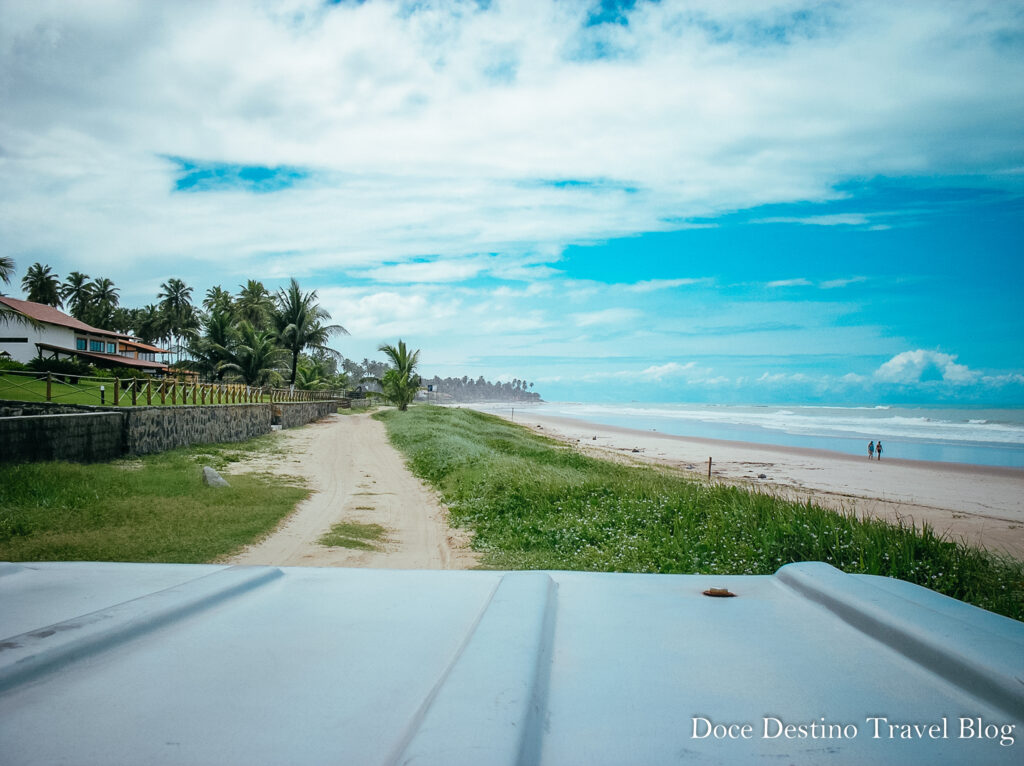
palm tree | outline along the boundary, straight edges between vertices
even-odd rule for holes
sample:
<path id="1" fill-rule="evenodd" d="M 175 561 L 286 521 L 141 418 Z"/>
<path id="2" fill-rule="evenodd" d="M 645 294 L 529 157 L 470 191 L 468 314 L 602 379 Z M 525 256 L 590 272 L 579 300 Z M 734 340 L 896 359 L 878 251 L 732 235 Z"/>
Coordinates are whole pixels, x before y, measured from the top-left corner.
<path id="1" fill-rule="evenodd" d="M 138 309 L 128 309 L 121 307 L 117 307 L 112 312 L 107 328 L 115 332 L 123 334 L 130 334 L 133 330 L 135 322 L 135 313 Z"/>
<path id="2" fill-rule="evenodd" d="M 203 307 L 209 312 L 219 311 L 219 312 L 230 315 L 234 310 L 234 299 L 230 293 L 218 285 L 208 289 L 203 300 Z"/>
<path id="3" fill-rule="evenodd" d="M 327 386 L 326 381 L 323 376 L 323 368 L 313 360 L 303 355 L 300 359 L 295 384 L 296 388 L 302 390 L 321 390 Z"/>
<path id="4" fill-rule="evenodd" d="M 89 282 L 89 275 L 76 271 L 71 271 L 60 289 L 60 294 L 68 307 L 71 315 L 76 319 L 83 320 L 90 302 L 92 286 Z"/>
<path id="5" fill-rule="evenodd" d="M 11 276 L 14 272 L 15 267 L 15 263 L 12 258 L 5 256 L 0 256 L 0 281 L 2 281 L 6 284 L 10 284 L 10 280 Z M 0 293 L 1 296 L 4 293 Z"/>
<path id="6" fill-rule="evenodd" d="M 172 341 L 176 350 L 180 350 L 182 337 L 194 330 L 198 325 L 194 307 L 191 302 L 192 288 L 187 286 L 181 279 L 173 278 L 161 284 L 161 291 L 157 296 L 160 300 L 160 309 L 164 316 L 166 323 L 166 337 Z"/>
<path id="7" fill-rule="evenodd" d="M 226 361 L 220 365 L 220 370 L 237 372 L 248 385 L 262 385 L 276 382 L 280 377 L 277 371 L 286 356 L 286 350 L 277 346 L 275 334 L 271 331 L 261 331 L 256 329 L 246 320 L 238 325 L 236 342 L 227 354 Z"/>
<path id="8" fill-rule="evenodd" d="M 232 350 L 236 342 L 237 334 L 233 327 L 233 323 L 230 312 L 215 308 L 206 318 L 205 331 L 202 336 L 198 336 L 189 343 L 189 351 L 195 363 L 193 367 L 210 378 L 223 379 L 223 364 L 230 361 Z"/>
<path id="9" fill-rule="evenodd" d="M 166 336 L 166 321 L 158 306 L 149 303 L 144 308 L 135 310 L 133 329 L 134 334 L 144 343 L 151 344 Z"/>
<path id="10" fill-rule="evenodd" d="M 26 292 L 28 301 L 39 303 L 59 308 L 62 304 L 60 296 L 60 283 L 57 275 L 53 274 L 49 266 L 44 266 L 37 262 L 29 268 L 21 283 L 22 289 Z"/>
<path id="11" fill-rule="evenodd" d="M 14 271 L 15 265 L 12 258 L 5 256 L 0 256 L 0 280 L 9 285 L 11 275 Z M 22 315 L 5 305 L 0 304 L 0 324 L 4 324 L 8 321 L 12 319 L 19 322 Z"/>
<path id="12" fill-rule="evenodd" d="M 272 316 L 273 324 L 279 344 L 291 353 L 291 373 L 289 383 L 294 385 L 297 376 L 299 355 L 307 348 L 319 350 L 332 355 L 337 353 L 325 345 L 332 334 L 339 333 L 347 335 L 348 331 L 340 325 L 326 325 L 322 323 L 331 318 L 330 314 L 316 303 L 317 294 L 315 290 L 303 294 L 297 281 L 292 277 L 289 287 L 278 291 Z"/>
<path id="13" fill-rule="evenodd" d="M 268 327 L 274 306 L 274 300 L 261 281 L 255 280 L 249 280 L 245 286 L 240 286 L 240 291 L 235 302 L 235 312 L 238 319 L 250 322 L 255 328 L 262 329 Z"/>
<path id="14" fill-rule="evenodd" d="M 90 324 L 103 329 L 110 329 L 112 316 L 119 303 L 118 289 L 109 278 L 101 278 L 96 280 L 89 285 L 89 303 L 85 313 Z"/>
<path id="15" fill-rule="evenodd" d="M 404 341 L 399 340 L 397 346 L 386 344 L 379 346 L 378 350 L 383 352 L 391 361 L 392 367 L 385 372 L 382 378 L 373 380 L 381 386 L 382 394 L 388 402 L 397 406 L 400 411 L 405 411 L 410 403 L 415 399 L 416 394 L 420 387 L 421 380 L 415 369 L 418 363 L 420 351 L 409 352 Z"/>

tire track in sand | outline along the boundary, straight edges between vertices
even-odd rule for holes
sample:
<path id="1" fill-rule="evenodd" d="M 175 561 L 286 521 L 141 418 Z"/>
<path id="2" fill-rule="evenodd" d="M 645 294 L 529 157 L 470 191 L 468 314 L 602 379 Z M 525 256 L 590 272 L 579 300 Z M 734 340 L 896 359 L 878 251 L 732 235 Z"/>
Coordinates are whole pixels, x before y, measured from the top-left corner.
<path id="1" fill-rule="evenodd" d="M 366 414 L 336 415 L 299 429 L 276 432 L 287 453 L 287 457 L 241 463 L 234 471 L 263 471 L 283 475 L 298 475 L 304 477 L 313 493 L 266 538 L 223 561 L 230 564 L 293 566 L 332 566 L 399 569 L 469 569 L 478 563 L 478 555 L 469 550 L 467 534 L 448 527 L 447 512 L 434 493 L 409 472 L 400 454 L 389 444 L 384 426 Z M 382 525 L 387 531 L 387 539 L 370 551 L 320 545 L 317 541 L 333 524 L 344 521 Z"/>

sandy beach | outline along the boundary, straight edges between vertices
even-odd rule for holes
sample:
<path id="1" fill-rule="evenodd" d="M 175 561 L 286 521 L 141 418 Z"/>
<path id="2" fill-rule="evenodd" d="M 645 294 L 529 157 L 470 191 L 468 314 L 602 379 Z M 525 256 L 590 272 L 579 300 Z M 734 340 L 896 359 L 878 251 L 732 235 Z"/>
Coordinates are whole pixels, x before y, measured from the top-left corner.
<path id="1" fill-rule="evenodd" d="M 707 477 L 708 459 L 712 459 L 712 480 L 731 483 L 789 497 L 813 500 L 824 507 L 883 518 L 927 523 L 938 533 L 1024 560 L 1024 471 L 1017 469 L 892 459 L 870 460 L 828 451 L 686 437 L 589 423 L 581 420 L 534 414 L 525 408 L 516 412 L 514 421 L 600 457 L 655 463 Z M 508 412 L 486 410 L 508 419 Z"/>

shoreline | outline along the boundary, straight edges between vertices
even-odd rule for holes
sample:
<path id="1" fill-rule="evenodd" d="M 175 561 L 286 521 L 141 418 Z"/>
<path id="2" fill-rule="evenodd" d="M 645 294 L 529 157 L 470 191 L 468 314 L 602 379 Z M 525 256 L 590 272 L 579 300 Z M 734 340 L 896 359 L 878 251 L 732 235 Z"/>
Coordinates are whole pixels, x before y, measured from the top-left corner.
<path id="1" fill-rule="evenodd" d="M 706 480 L 708 458 L 712 458 L 712 480 L 815 503 L 834 510 L 899 522 L 927 523 L 937 534 L 1024 560 L 1024 470 L 1006 467 L 911 460 L 899 458 L 875 460 L 822 449 L 772 445 L 683 436 L 599 424 L 568 417 L 535 414 L 524 408 L 513 418 L 506 412 L 464 405 L 487 412 L 578 448 L 595 456 L 665 466 Z"/>

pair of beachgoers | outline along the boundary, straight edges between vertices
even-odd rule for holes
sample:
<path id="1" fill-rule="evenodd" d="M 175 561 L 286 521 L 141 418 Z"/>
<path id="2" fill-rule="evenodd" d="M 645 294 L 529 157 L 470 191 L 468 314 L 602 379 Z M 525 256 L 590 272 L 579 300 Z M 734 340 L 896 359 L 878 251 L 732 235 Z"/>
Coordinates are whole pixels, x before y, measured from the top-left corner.
<path id="1" fill-rule="evenodd" d="M 880 460 L 883 449 L 882 442 L 878 441 L 877 446 L 874 441 L 870 441 L 868 447 L 868 455 L 869 459 L 873 458 L 877 451 L 877 459 Z"/>

